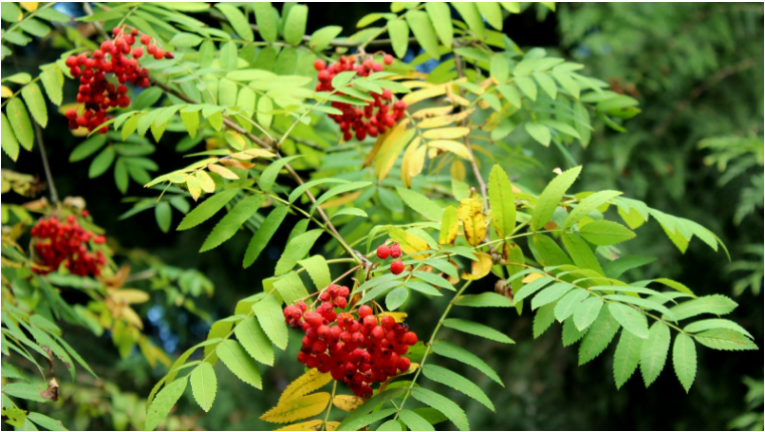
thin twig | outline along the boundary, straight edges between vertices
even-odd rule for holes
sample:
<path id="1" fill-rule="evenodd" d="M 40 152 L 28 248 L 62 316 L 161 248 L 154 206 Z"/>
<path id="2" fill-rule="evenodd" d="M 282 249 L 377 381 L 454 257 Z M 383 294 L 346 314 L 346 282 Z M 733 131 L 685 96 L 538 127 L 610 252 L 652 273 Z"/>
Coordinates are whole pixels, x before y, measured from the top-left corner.
<path id="1" fill-rule="evenodd" d="M 58 203 L 58 196 L 49 165 L 47 155 L 44 144 L 41 130 L 39 126 L 36 121 L 32 123 L 34 123 L 35 131 L 43 163 L 45 173 L 47 181 L 49 186 L 52 205 Z"/>
<path id="2" fill-rule="evenodd" d="M 112 39 L 108 35 L 99 21 L 94 21 L 93 24 L 96 28 L 99 33 L 104 39 L 108 40 Z M 82 2 L 81 4 L 84 10 L 88 16 L 92 16 L 94 14 L 92 8 L 88 2 Z"/>

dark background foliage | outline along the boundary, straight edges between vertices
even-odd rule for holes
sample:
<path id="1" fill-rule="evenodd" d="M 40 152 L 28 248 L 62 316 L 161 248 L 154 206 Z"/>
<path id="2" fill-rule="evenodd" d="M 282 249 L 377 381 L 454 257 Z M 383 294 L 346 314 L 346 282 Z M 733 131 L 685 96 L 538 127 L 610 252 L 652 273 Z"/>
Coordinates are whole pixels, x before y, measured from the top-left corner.
<path id="1" fill-rule="evenodd" d="M 722 172 L 704 162 L 710 151 L 698 148 L 700 140 L 721 136 L 753 137 L 763 142 L 763 9 L 761 4 L 703 3 L 660 4 L 615 3 L 611 4 L 561 4 L 557 13 L 545 13 L 533 8 L 505 20 L 505 33 L 523 48 L 539 46 L 586 65 L 585 73 L 611 82 L 612 89 L 639 98 L 642 114 L 626 122 L 628 132 L 621 134 L 598 127 L 587 150 L 575 145 L 571 154 L 586 167 L 574 190 L 617 189 L 660 210 L 697 221 L 715 231 L 728 246 L 733 260 L 745 259 L 745 245 L 763 245 L 762 204 L 736 224 L 733 219 L 742 191 L 762 169 L 762 147 L 759 163 L 722 187 L 717 184 Z M 530 314 L 461 310 L 456 313 L 506 332 L 518 343 L 509 347 L 449 331 L 442 336 L 480 356 L 500 373 L 505 389 L 458 363 L 448 365 L 480 385 L 499 408 L 496 415 L 454 389 L 446 394 L 465 408 L 474 430 L 551 429 L 723 429 L 735 417 L 746 411 L 744 376 L 762 378 L 763 364 L 761 352 L 729 353 L 700 349 L 698 378 L 687 397 L 668 363 L 656 384 L 647 390 L 637 374 L 619 391 L 612 382 L 612 352 L 578 368 L 576 348 L 562 348 L 557 324 L 536 341 L 532 337 Z M 261 290 L 260 280 L 271 275 L 292 224 L 284 224 L 267 250 L 251 268 L 242 271 L 240 264 L 249 237 L 242 234 L 211 252 L 195 253 L 214 221 L 190 231 L 161 233 L 150 211 L 122 221 L 116 218 L 129 208 L 107 175 L 95 181 L 87 179 L 87 162 L 68 164 L 67 157 L 78 141 L 68 134 L 63 116 L 52 116 L 45 138 L 59 194 L 83 196 L 93 216 L 119 244 L 123 253 L 135 249 L 147 250 L 172 266 L 198 269 L 215 284 L 215 295 L 197 301 L 214 319 L 231 315 L 236 301 Z M 277 352 L 276 366 L 264 373 L 264 392 L 255 391 L 226 373 L 219 374 L 219 391 L 214 409 L 202 417 L 193 403 L 183 403 L 178 407 L 189 423 L 205 429 L 255 430 L 270 427 L 257 418 L 275 403 L 280 390 L 300 373 L 295 343 L 285 352 Z M 640 228 L 639 236 L 625 249 L 659 257 L 655 263 L 631 275 L 636 280 L 662 275 L 681 281 L 700 294 L 720 293 L 732 296 L 732 283 L 744 274 L 729 272 L 727 257 L 694 240 L 685 254 L 679 253 L 654 222 Z M 124 390 L 144 397 L 164 372 L 163 366 L 153 371 L 138 352 L 122 360 L 106 335 L 99 339 L 81 329 L 72 346 L 86 354 L 96 370 Z M 173 356 L 205 338 L 209 324 L 191 313 L 166 305 L 161 298 L 140 308 L 148 331 Z M 332 3 L 311 5 L 307 33 L 329 24 L 344 26 L 343 37 L 351 34 L 358 19 L 370 12 L 387 11 L 386 3 Z M 747 290 L 735 299 L 741 305 L 733 318 L 753 334 L 758 347 L 763 345 L 763 294 Z M 442 305 L 413 303 L 408 306 L 410 326 L 423 333 L 430 332 Z M 545 166 L 528 171 L 531 178 L 547 179 L 550 168 L 567 164 L 557 150 L 528 143 L 529 149 Z M 73 411 L 61 403 L 51 415 L 85 423 L 84 415 L 93 417 L 89 428 L 115 428 L 110 416 L 98 417 L 95 409 Z M 152 157 L 166 173 L 184 164 L 174 149 L 173 135 L 168 135 Z M 26 68 L 44 57 L 57 58 L 57 50 L 32 46 L 17 66 L 3 64 L 3 75 L 12 67 Z M 3 167 L 43 176 L 37 157 L 23 156 L 16 167 L 3 155 Z M 490 277 L 474 288 L 476 292 L 494 290 Z M 156 195 L 132 185 L 128 196 Z M 64 100 L 71 100 L 75 87 L 67 88 Z M 79 391 L 72 385 L 62 387 L 62 393 Z M 487 158 L 483 164 L 486 175 L 491 165 Z"/>

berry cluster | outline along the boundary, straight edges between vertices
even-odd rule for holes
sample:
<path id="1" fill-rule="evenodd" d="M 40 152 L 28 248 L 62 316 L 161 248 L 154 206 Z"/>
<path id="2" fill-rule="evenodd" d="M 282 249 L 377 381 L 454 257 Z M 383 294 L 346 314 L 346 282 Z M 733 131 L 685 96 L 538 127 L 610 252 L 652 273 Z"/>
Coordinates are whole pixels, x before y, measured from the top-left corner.
<path id="1" fill-rule="evenodd" d="M 329 115 L 340 127 L 345 141 L 350 141 L 355 134 L 356 140 L 364 140 L 367 136 L 376 137 L 395 125 L 395 123 L 403 118 L 407 104 L 402 101 L 395 102 L 391 109 L 392 92 L 388 89 L 382 89 L 382 93 L 370 92 L 370 96 L 374 99 L 361 109 L 344 102 L 332 102 L 332 106 L 340 110 L 344 114 Z M 319 82 L 316 86 L 316 91 L 333 91 L 332 80 L 337 74 L 346 71 L 355 71 L 357 76 L 364 77 L 383 70 L 383 64 L 374 62 L 372 58 L 367 58 L 359 63 L 355 55 L 341 56 L 338 61 L 328 66 L 323 60 L 317 59 L 314 64 Z M 390 54 L 386 54 L 383 61 L 387 65 L 392 64 L 393 58 Z M 344 95 L 338 91 L 337 95 Z"/>
<path id="2" fill-rule="evenodd" d="M 85 105 L 85 111 L 79 116 L 76 109 L 69 109 L 66 114 L 70 128 L 87 127 L 91 132 L 113 117 L 106 114 L 108 109 L 118 107 L 125 108 L 129 106 L 131 100 L 127 95 L 126 81 L 146 89 L 150 84 L 148 70 L 139 66 L 138 61 L 144 54 L 144 49 L 140 47 L 132 48 L 139 36 L 140 43 L 145 46 L 147 53 L 156 59 L 175 58 L 171 52 L 165 52 L 153 44 L 151 36 L 144 34 L 140 35 L 136 29 L 127 30 L 117 27 L 112 30 L 114 40 L 104 41 L 99 48 L 90 53 L 69 56 L 65 62 L 72 76 L 80 79 L 80 83 L 77 102 Z M 105 76 L 113 72 L 117 83 L 108 82 Z M 106 133 L 108 128 L 103 126 L 98 132 Z"/>
<path id="3" fill-rule="evenodd" d="M 101 251 L 90 252 L 88 246 L 91 241 L 95 244 L 105 244 L 105 237 L 101 235 L 95 235 L 81 227 L 76 221 L 74 216 L 70 215 L 62 224 L 55 216 L 47 219 L 41 218 L 31 230 L 37 259 L 37 264 L 41 267 L 32 267 L 35 273 L 46 274 L 58 269 L 62 262 L 71 273 L 80 276 L 96 276 L 100 274 L 102 268 L 106 261 Z"/>
<path id="4" fill-rule="evenodd" d="M 292 328 L 301 328 L 305 333 L 297 360 L 309 368 L 315 368 L 324 373 L 330 373 L 335 380 L 344 380 L 356 395 L 366 397 L 372 394 L 371 385 L 376 382 L 382 382 L 410 368 L 410 359 L 402 356 L 418 341 L 417 335 L 408 329 L 407 324 L 397 323 L 392 316 L 384 315 L 378 320 L 370 306 L 362 305 L 356 312 L 356 318 L 353 311 L 336 313 L 333 307 L 343 308 L 347 304 L 348 288 L 330 284 L 318 297 L 323 303 L 314 310 L 309 310 L 305 302 L 301 301 L 284 309 L 284 315 L 287 322 Z"/>
<path id="5" fill-rule="evenodd" d="M 384 245 L 386 244 L 380 245 L 377 249 L 377 258 L 384 260 L 390 257 L 396 260 L 391 263 L 390 268 L 392 273 L 396 275 L 400 274 L 404 269 L 405 267 L 402 261 L 398 259 L 402 254 L 401 249 L 397 242 L 390 246 Z"/>

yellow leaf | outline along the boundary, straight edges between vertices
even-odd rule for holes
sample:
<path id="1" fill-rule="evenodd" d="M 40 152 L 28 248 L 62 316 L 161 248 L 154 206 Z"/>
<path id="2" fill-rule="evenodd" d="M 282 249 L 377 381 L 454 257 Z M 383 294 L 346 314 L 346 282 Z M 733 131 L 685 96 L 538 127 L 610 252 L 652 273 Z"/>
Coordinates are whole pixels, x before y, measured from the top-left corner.
<path id="1" fill-rule="evenodd" d="M 238 152 L 230 155 L 231 158 L 244 161 L 250 160 L 256 158 L 257 156 L 250 154 L 246 152 Z"/>
<path id="2" fill-rule="evenodd" d="M 326 431 L 336 431 L 338 426 L 340 425 L 340 422 L 336 421 L 332 421 L 330 422 L 326 422 Z"/>
<path id="3" fill-rule="evenodd" d="M 464 106 L 470 106 L 470 101 L 459 95 L 459 93 L 453 90 L 451 85 L 447 85 L 446 90 L 447 98 L 454 103 Z"/>
<path id="4" fill-rule="evenodd" d="M 453 105 L 448 105 L 446 106 L 440 107 L 424 108 L 419 110 L 412 114 L 413 119 L 424 119 L 432 117 L 441 116 L 451 113 L 453 110 Z"/>
<path id="5" fill-rule="evenodd" d="M 462 161 L 458 160 L 454 160 L 454 162 L 452 163 L 450 172 L 453 179 L 460 181 L 464 181 L 466 176 L 466 169 Z"/>
<path id="6" fill-rule="evenodd" d="M 470 245 L 475 246 L 481 243 L 484 239 L 487 233 L 486 224 L 482 211 L 481 202 L 475 198 L 468 198 L 462 200 L 458 211 L 458 215 L 463 224 L 466 239 Z"/>
<path id="7" fill-rule="evenodd" d="M 439 237 L 438 244 L 453 244 L 458 234 L 459 228 L 459 221 L 456 209 L 452 206 L 448 206 L 444 211 L 441 223 L 441 227 Z"/>
<path id="8" fill-rule="evenodd" d="M 13 96 L 13 91 L 9 88 L 5 86 L 1 86 L 0 89 L 0 96 L 3 98 L 8 98 Z"/>
<path id="9" fill-rule="evenodd" d="M 407 370 L 402 372 L 398 372 L 394 377 L 398 377 L 410 374 L 415 372 L 419 367 L 419 363 L 412 362 Z"/>
<path id="10" fill-rule="evenodd" d="M 274 431 L 318 431 L 323 423 L 323 420 L 317 419 L 304 422 L 294 424 L 277 429 Z"/>
<path id="11" fill-rule="evenodd" d="M 433 84 L 423 81 L 404 81 L 399 84 L 401 84 L 409 89 L 420 88 L 426 88 L 431 87 L 434 85 Z"/>
<path id="12" fill-rule="evenodd" d="M 402 182 L 406 188 L 411 188 L 411 176 L 409 172 L 409 168 L 410 162 L 416 152 L 419 145 L 419 138 L 415 138 L 409 145 L 406 150 L 402 159 L 401 170 L 401 176 Z"/>
<path id="13" fill-rule="evenodd" d="M 357 396 L 347 395 L 336 395 L 333 401 L 334 406 L 341 410 L 348 412 L 354 411 L 357 408 L 364 403 L 363 399 Z"/>
<path id="14" fill-rule="evenodd" d="M 430 130 L 423 132 L 423 137 L 429 139 L 456 139 L 464 137 L 470 133 L 470 128 L 466 127 L 453 127 L 449 128 L 445 128 L 437 129 Z"/>
<path id="15" fill-rule="evenodd" d="M 436 117 L 428 118 L 418 123 L 418 127 L 422 129 L 437 127 L 442 127 L 450 124 L 456 122 L 460 121 L 470 116 L 474 111 L 474 109 L 469 109 L 455 114 Z"/>
<path id="16" fill-rule="evenodd" d="M 215 184 L 213 180 L 207 172 L 199 170 L 195 174 L 198 182 L 201 189 L 208 193 L 213 193 L 215 190 Z"/>
<path id="17" fill-rule="evenodd" d="M 475 254 L 479 259 L 476 261 L 471 261 L 471 272 L 467 273 L 463 272 L 462 278 L 466 280 L 477 280 L 481 279 L 487 275 L 491 270 L 493 263 L 492 259 L 490 255 L 484 252 L 475 252 Z"/>
<path id="18" fill-rule="evenodd" d="M 208 170 L 217 174 L 224 178 L 232 180 L 238 180 L 239 178 L 235 173 L 228 169 L 222 166 L 215 164 L 211 164 L 207 166 Z"/>
<path id="19" fill-rule="evenodd" d="M 375 169 L 377 173 L 378 179 L 381 182 L 387 175 L 403 149 L 409 142 L 415 133 L 415 129 L 405 130 L 409 122 L 406 118 L 396 126 L 380 148 L 379 155 L 376 161 Z"/>
<path id="20" fill-rule="evenodd" d="M 142 303 L 148 301 L 150 297 L 149 294 L 143 291 L 135 289 L 118 289 L 110 293 L 111 298 L 117 303 L 134 304 Z"/>
<path id="21" fill-rule="evenodd" d="M 247 143 L 243 136 L 236 132 L 237 131 L 229 130 L 226 133 L 226 140 L 230 145 L 238 150 L 243 150 L 247 145 Z"/>
<path id="22" fill-rule="evenodd" d="M 523 278 L 522 281 L 522 282 L 526 284 L 531 282 L 542 277 L 543 277 L 543 275 L 539 273 L 531 273 Z"/>
<path id="23" fill-rule="evenodd" d="M 126 306 L 121 309 L 121 317 L 139 329 L 143 329 L 143 323 L 141 319 L 138 315 L 133 309 L 128 306 Z"/>
<path id="24" fill-rule="evenodd" d="M 197 200 L 201 194 L 201 188 L 196 177 L 192 176 L 186 176 L 186 182 L 189 192 L 194 200 L 197 201 Z"/>
<path id="25" fill-rule="evenodd" d="M 492 77 L 488 77 L 490 78 L 487 78 L 479 84 L 480 87 L 485 90 L 487 88 L 491 85 L 496 83 L 496 80 Z"/>
<path id="26" fill-rule="evenodd" d="M 327 201 L 319 206 L 323 209 L 327 209 L 337 207 L 346 204 L 355 200 L 363 191 L 360 190 L 355 192 Z"/>
<path id="27" fill-rule="evenodd" d="M 393 129 L 389 129 L 384 133 L 379 135 L 373 147 L 367 155 L 363 163 L 364 167 L 370 166 L 377 156 L 383 144 L 391 134 L 393 131 Z"/>
<path id="28" fill-rule="evenodd" d="M 275 153 L 262 149 L 252 148 L 254 149 L 248 149 L 243 152 L 253 155 L 257 157 L 269 158 L 273 158 L 277 155 Z"/>
<path id="29" fill-rule="evenodd" d="M 82 104 L 74 103 L 70 103 L 68 104 L 64 104 L 60 106 L 59 106 L 58 110 L 59 114 L 65 115 L 68 110 L 73 109 L 78 110 L 78 114 L 80 113 L 79 109 L 81 105 Z"/>
<path id="30" fill-rule="evenodd" d="M 411 106 L 418 102 L 428 99 L 443 95 L 447 92 L 447 85 L 434 85 L 434 86 L 425 88 L 408 94 L 402 99 L 407 105 L 407 106 Z"/>
<path id="31" fill-rule="evenodd" d="M 39 2 L 20 2 L 20 5 L 25 9 L 30 12 L 35 12 L 38 8 Z"/>
<path id="32" fill-rule="evenodd" d="M 383 312 L 383 313 L 379 315 L 384 316 L 392 316 L 397 323 L 403 322 L 406 318 L 408 314 L 404 312 Z"/>
<path id="33" fill-rule="evenodd" d="M 462 143 L 456 141 L 446 140 L 436 140 L 428 142 L 428 147 L 450 152 L 466 160 L 470 160 L 470 154 L 466 146 Z"/>
<path id="34" fill-rule="evenodd" d="M 248 162 L 240 161 L 233 159 L 220 159 L 219 163 L 226 166 L 237 169 L 244 169 L 246 170 L 255 167 L 255 164 Z"/>
<path id="35" fill-rule="evenodd" d="M 399 242 L 401 248 L 404 253 L 409 255 L 419 251 L 429 250 L 430 248 L 426 241 L 400 228 L 393 226 L 389 226 L 388 231 L 391 238 L 395 241 Z M 426 254 L 413 255 L 412 258 L 422 260 L 428 257 Z"/>
<path id="36" fill-rule="evenodd" d="M 288 423 L 314 416 L 320 414 L 326 407 L 330 400 L 330 394 L 325 392 L 282 401 L 275 407 L 263 414 L 259 419 L 273 423 Z"/>
<path id="37" fill-rule="evenodd" d="M 278 404 L 281 404 L 290 399 L 294 399 L 303 396 L 316 390 L 324 386 L 332 380 L 331 374 L 327 373 L 320 373 L 317 369 L 312 369 L 307 372 L 296 379 L 291 383 L 287 387 L 280 396 Z"/>

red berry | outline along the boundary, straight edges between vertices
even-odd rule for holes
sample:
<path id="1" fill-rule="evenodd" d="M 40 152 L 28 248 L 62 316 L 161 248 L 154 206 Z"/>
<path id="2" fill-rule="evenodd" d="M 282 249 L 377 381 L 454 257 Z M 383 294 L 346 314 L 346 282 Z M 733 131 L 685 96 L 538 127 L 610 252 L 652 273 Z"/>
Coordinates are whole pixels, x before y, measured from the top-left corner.
<path id="1" fill-rule="evenodd" d="M 326 62 L 320 59 L 318 59 L 313 63 L 315 70 L 320 71 L 324 70 L 326 67 Z"/>
<path id="2" fill-rule="evenodd" d="M 387 259 L 390 255 L 390 249 L 388 246 L 384 245 L 380 245 L 377 249 L 377 254 L 378 258 L 383 259 Z"/>
<path id="3" fill-rule="evenodd" d="M 160 48 L 156 48 L 156 49 L 153 55 L 155 59 L 157 59 L 158 60 L 163 58 L 164 56 L 164 51 Z"/>
<path id="4" fill-rule="evenodd" d="M 102 235 L 98 235 L 93 238 L 93 242 L 97 244 L 102 244 L 106 242 L 106 240 L 104 236 Z"/>
<path id="5" fill-rule="evenodd" d="M 165 52 L 164 54 L 164 58 L 167 59 L 174 59 L 174 54 L 171 52 Z"/>
<path id="6" fill-rule="evenodd" d="M 76 109 L 69 109 L 66 113 L 66 117 L 70 120 L 76 120 L 77 116 L 77 112 Z"/>
<path id="7" fill-rule="evenodd" d="M 390 248 L 390 254 L 393 259 L 398 258 L 403 254 L 399 245 L 392 245 Z"/>
<path id="8" fill-rule="evenodd" d="M 144 53 L 143 49 L 139 47 L 132 49 L 132 54 L 133 58 L 137 59 L 141 57 Z"/>
<path id="9" fill-rule="evenodd" d="M 405 357 L 401 357 L 398 361 L 397 366 L 399 370 L 400 371 L 404 371 L 408 370 L 411 364 L 411 362 L 409 358 Z"/>
<path id="10" fill-rule="evenodd" d="M 392 273 L 396 275 L 401 274 L 404 270 L 404 265 L 402 261 L 398 260 L 392 262 L 390 268 Z"/>
<path id="11" fill-rule="evenodd" d="M 392 55 L 388 54 L 386 54 L 383 59 L 383 61 L 385 64 L 386 65 L 390 65 L 392 64 L 394 59 Z"/>
<path id="12" fill-rule="evenodd" d="M 112 32 L 113 36 L 116 36 L 120 34 L 122 30 L 121 28 L 117 27 L 116 27 L 112 29 Z"/>
<path id="13" fill-rule="evenodd" d="M 418 341 L 418 337 L 417 337 L 416 333 L 409 331 L 403 335 L 403 342 L 408 345 L 411 346 L 415 345 Z"/>
<path id="14" fill-rule="evenodd" d="M 379 63 L 374 63 L 372 69 L 375 72 L 379 72 L 383 70 L 383 65 Z"/>
<path id="15" fill-rule="evenodd" d="M 152 55 L 154 54 L 156 50 L 156 46 L 155 45 L 150 43 L 150 44 L 147 45 L 147 53 Z"/>
<path id="16" fill-rule="evenodd" d="M 359 308 L 358 313 L 360 318 L 363 319 L 373 314 L 373 312 L 372 308 L 368 305 L 363 305 Z"/>

